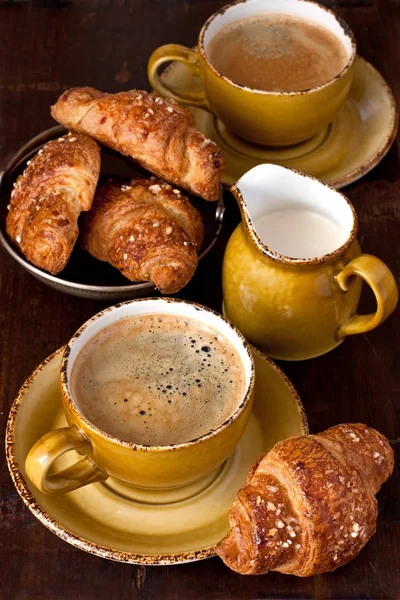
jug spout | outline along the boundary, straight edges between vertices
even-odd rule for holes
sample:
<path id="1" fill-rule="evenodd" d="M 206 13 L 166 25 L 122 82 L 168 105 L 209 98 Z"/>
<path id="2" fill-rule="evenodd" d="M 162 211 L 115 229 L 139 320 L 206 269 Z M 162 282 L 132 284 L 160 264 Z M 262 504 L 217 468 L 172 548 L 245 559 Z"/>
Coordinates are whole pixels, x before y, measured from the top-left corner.
<path id="1" fill-rule="evenodd" d="M 275 164 L 261 164 L 244 174 L 231 189 L 239 205 L 244 226 L 252 241 L 262 253 L 276 258 L 277 254 L 273 249 L 268 247 L 268 240 L 263 239 L 262 224 L 268 216 L 274 214 L 278 211 L 291 211 L 291 216 L 296 215 L 301 211 L 310 212 L 335 223 L 343 230 L 343 237 L 339 245 L 344 243 L 352 232 L 355 236 L 357 225 L 357 218 L 353 208 L 342 194 L 329 186 L 308 175 Z M 284 212 L 283 215 L 289 215 L 289 212 Z M 297 225 L 296 219 L 293 228 Z"/>

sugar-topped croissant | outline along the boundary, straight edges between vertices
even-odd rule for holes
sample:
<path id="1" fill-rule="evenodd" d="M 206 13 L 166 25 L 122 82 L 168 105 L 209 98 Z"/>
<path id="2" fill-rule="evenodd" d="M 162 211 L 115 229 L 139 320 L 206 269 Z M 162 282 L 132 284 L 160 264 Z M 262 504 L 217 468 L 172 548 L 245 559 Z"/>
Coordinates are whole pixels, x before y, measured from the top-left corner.
<path id="1" fill-rule="evenodd" d="M 108 262 L 120 270 L 123 275 L 132 281 L 152 281 L 162 293 L 175 293 L 187 284 L 193 275 L 198 263 L 197 252 L 200 248 L 203 237 L 203 226 L 201 216 L 182 193 L 168 184 L 153 178 L 151 179 L 132 179 L 126 184 L 111 182 L 98 186 L 92 208 L 81 220 L 81 242 L 84 249 L 97 259 Z"/>
<path id="2" fill-rule="evenodd" d="M 272 570 L 299 576 L 309 576 L 333 570 L 346 563 L 358 554 L 376 530 L 377 502 L 375 495 L 394 469 L 394 455 L 387 439 L 377 431 L 362 424 L 341 424 L 319 434 L 290 438 L 277 444 L 253 466 L 246 484 L 240 491 L 230 511 L 230 531 L 217 547 L 217 552 L 228 567 L 242 574 L 262 574 Z"/>
<path id="3" fill-rule="evenodd" d="M 8 235 L 19 247 L 28 260 L 37 266 L 53 274 L 59 273 L 66 265 L 79 234 L 77 221 L 81 211 L 87 211 L 91 207 L 100 171 L 100 149 L 97 143 L 86 135 L 70 133 L 44 145 L 30 162 L 21 176 L 16 181 L 11 197 L 6 225 Z"/>
<path id="4" fill-rule="evenodd" d="M 205 138 L 196 128 L 193 115 L 172 100 L 166 100 L 153 93 L 135 90 L 110 95 L 89 87 L 70 89 L 63 93 L 51 110 L 52 117 L 67 127 L 90 135 L 103 144 L 137 161 L 154 174 L 208 200 L 214 201 L 219 198 L 220 171 L 222 164 L 222 158 L 219 150 L 213 142 Z"/>

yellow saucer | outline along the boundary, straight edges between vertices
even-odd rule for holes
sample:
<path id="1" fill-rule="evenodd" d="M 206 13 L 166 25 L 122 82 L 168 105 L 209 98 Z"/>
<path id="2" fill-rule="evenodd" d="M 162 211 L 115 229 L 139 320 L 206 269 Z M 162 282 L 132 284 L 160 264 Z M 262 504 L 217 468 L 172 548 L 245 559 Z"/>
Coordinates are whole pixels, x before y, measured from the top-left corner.
<path id="1" fill-rule="evenodd" d="M 244 435 L 233 455 L 229 458 L 206 488 L 184 501 L 156 504 L 135 500 L 126 493 L 128 487 L 114 482 L 96 483 L 67 494 L 56 496 L 45 495 L 36 490 L 26 477 L 24 466 L 26 455 L 33 444 L 44 434 L 52 429 L 66 424 L 62 408 L 59 387 L 60 350 L 44 361 L 25 382 L 11 408 L 6 434 L 7 463 L 14 483 L 22 499 L 35 516 L 54 533 L 74 546 L 101 557 L 134 564 L 169 564 L 193 561 L 213 556 L 215 544 L 228 532 L 228 511 L 238 490 L 245 481 L 249 468 L 257 457 L 281 439 L 309 432 L 307 421 L 300 399 L 290 382 L 273 362 L 254 349 L 256 372 L 256 388 L 254 409 Z M 77 461 L 78 455 L 71 452 L 58 459 L 61 468 Z"/>
<path id="2" fill-rule="evenodd" d="M 231 186 L 247 171 L 259 164 L 269 162 L 305 172 L 337 188 L 343 187 L 362 177 L 379 163 L 388 151 L 395 138 L 398 122 L 398 114 L 392 92 L 379 72 L 370 63 L 357 56 L 355 63 L 354 78 L 348 99 L 331 124 L 313 138 L 295 146 L 276 148 L 259 147 L 246 142 L 228 131 L 222 122 L 210 113 L 195 107 L 188 107 L 195 117 L 198 129 L 215 142 L 221 148 L 225 161 L 225 167 L 221 177 L 224 185 Z M 171 89 L 199 89 L 202 84 L 195 79 L 183 63 L 174 62 L 162 73 L 162 77 Z"/>

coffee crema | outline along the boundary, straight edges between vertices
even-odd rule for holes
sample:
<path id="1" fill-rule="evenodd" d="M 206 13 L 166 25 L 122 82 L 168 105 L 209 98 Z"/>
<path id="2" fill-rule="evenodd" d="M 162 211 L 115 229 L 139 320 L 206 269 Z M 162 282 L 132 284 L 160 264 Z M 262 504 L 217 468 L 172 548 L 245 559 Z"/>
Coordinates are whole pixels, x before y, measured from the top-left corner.
<path id="1" fill-rule="evenodd" d="M 255 17 L 248 17 L 227 25 L 218 32 L 208 45 L 207 54 L 212 65 L 222 74 L 238 84 L 254 89 L 273 92 L 296 92 L 316 87 L 329 82 L 343 70 L 348 61 L 347 52 L 337 36 L 323 27 L 296 17 L 274 14 Z"/>
<path id="2" fill-rule="evenodd" d="M 227 339 L 216 330 L 200 322 L 176 315 L 144 315 L 125 318 L 103 329 L 86 344 L 77 357 L 71 373 L 71 391 L 78 408 L 91 423 L 103 431 L 124 441 L 147 445 L 169 445 L 190 441 L 206 434 L 220 425 L 231 416 L 242 400 L 246 387 L 244 367 L 237 351 Z"/>

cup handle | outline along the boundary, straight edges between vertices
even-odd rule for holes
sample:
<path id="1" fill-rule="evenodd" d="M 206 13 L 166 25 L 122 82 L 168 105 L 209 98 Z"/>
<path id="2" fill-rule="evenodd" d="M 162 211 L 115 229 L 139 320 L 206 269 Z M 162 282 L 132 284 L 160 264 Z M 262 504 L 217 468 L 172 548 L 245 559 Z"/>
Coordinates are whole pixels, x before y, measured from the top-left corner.
<path id="1" fill-rule="evenodd" d="M 194 77 L 200 77 L 200 70 L 197 51 L 178 44 L 166 44 L 156 49 L 151 55 L 148 61 L 147 71 L 149 81 L 153 89 L 162 96 L 172 98 L 181 103 L 188 104 L 199 107 L 211 112 L 211 110 L 206 98 L 204 90 L 193 91 L 189 91 L 184 88 L 180 90 L 170 88 L 162 81 L 158 73 L 159 67 L 166 62 L 175 61 L 184 63 L 189 69 Z"/>
<path id="2" fill-rule="evenodd" d="M 335 279 L 337 285 L 343 292 L 347 292 L 350 287 L 350 281 L 353 276 L 359 276 L 371 287 L 376 299 L 377 305 L 377 309 L 375 313 L 363 315 L 355 314 L 344 324 L 339 327 L 336 333 L 337 340 L 340 340 L 349 335 L 364 333 L 369 331 L 375 328 L 383 322 L 394 310 L 398 301 L 398 291 L 395 279 L 388 267 L 381 260 L 374 256 L 367 254 L 363 254 L 354 258 L 342 268 L 340 272 L 336 274 Z"/>
<path id="3" fill-rule="evenodd" d="M 92 450 L 91 442 L 74 426 L 57 429 L 48 433 L 38 440 L 28 453 L 25 463 L 25 470 L 32 483 L 42 492 L 49 494 L 57 494 L 69 492 L 91 483 L 102 481 L 108 478 L 108 474 L 100 469 L 87 456 L 69 467 L 59 472 L 48 474 L 55 460 L 67 451 L 75 450 L 88 455 Z"/>

